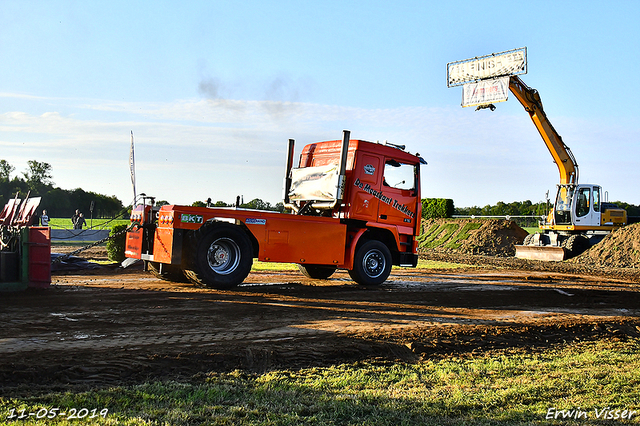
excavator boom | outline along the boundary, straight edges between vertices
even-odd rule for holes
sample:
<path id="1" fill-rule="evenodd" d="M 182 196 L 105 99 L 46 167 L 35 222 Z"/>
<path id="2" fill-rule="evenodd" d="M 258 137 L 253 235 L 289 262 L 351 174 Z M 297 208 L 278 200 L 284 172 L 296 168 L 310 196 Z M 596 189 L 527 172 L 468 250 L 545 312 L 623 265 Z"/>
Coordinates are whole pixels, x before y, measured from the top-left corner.
<path id="1" fill-rule="evenodd" d="M 560 184 L 577 184 L 579 175 L 578 169 L 578 165 L 570 149 L 564 143 L 562 139 L 548 119 L 544 111 L 538 91 L 529 87 L 516 75 L 510 77 L 509 89 L 520 102 L 529 114 L 552 156 L 559 170 L 560 178 Z"/>

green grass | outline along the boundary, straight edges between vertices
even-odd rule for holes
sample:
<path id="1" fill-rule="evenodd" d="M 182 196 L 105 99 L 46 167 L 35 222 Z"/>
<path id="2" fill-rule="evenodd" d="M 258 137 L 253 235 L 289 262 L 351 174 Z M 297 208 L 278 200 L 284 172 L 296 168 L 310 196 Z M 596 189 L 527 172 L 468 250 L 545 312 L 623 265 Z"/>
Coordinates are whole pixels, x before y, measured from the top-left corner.
<path id="1" fill-rule="evenodd" d="M 105 418 L 84 419 L 81 424 L 157 425 L 218 424 L 241 425 L 466 425 L 531 425 L 640 424 L 640 341 L 630 340 L 625 342 L 603 342 L 580 343 L 535 354 L 502 352 L 471 358 L 455 358 L 417 363 L 360 363 L 292 371 L 282 370 L 259 375 L 248 374 L 238 371 L 226 374 L 208 373 L 184 382 L 158 382 L 129 386 L 120 386 L 85 392 L 56 392 L 16 398 L 0 397 L 0 423 L 26 425 L 37 424 L 33 418 L 8 423 L 11 408 L 28 413 L 58 407 L 62 410 L 85 408 L 110 411 Z M 620 419 L 604 424 L 595 417 L 607 409 L 635 411 L 630 421 Z M 580 418 L 551 420 L 547 416 L 570 410 L 587 413 Z M 78 420 L 67 420 L 60 417 L 46 424 L 80 424 Z"/>
<path id="2" fill-rule="evenodd" d="M 111 229 L 111 227 L 119 224 L 123 224 L 127 225 L 130 223 L 130 219 L 118 219 L 114 220 L 110 219 L 93 219 L 93 222 L 91 220 L 90 218 L 85 218 L 87 225 L 83 228 L 85 229 L 89 228 L 93 223 L 93 229 Z M 72 223 L 70 218 L 51 218 L 49 222 L 50 227 L 56 229 L 73 229 Z"/>
<path id="3" fill-rule="evenodd" d="M 252 271 L 298 271 L 298 267 L 297 264 L 287 263 L 265 262 L 254 260 L 252 268 Z M 438 261 L 419 259 L 418 262 L 417 268 L 422 269 L 451 269 L 473 267 L 473 266 L 461 264 Z M 397 267 L 394 266 L 394 269 L 405 269 L 410 270 L 413 268 Z"/>
<path id="4" fill-rule="evenodd" d="M 253 262 L 252 271 L 275 271 L 273 272 L 282 271 L 298 271 L 298 267 L 297 264 L 288 263 L 266 262 L 255 260 Z"/>
<path id="5" fill-rule="evenodd" d="M 521 229 L 523 229 L 529 233 L 529 234 L 533 234 L 541 231 L 539 227 L 535 226 L 537 227 L 525 227 Z"/>
<path id="6" fill-rule="evenodd" d="M 440 261 L 429 260 L 419 259 L 418 262 L 417 268 L 422 269 L 453 269 L 474 267 L 476 266 L 470 265 L 455 263 Z M 410 268 L 401 268 L 404 269 L 412 269 Z"/>

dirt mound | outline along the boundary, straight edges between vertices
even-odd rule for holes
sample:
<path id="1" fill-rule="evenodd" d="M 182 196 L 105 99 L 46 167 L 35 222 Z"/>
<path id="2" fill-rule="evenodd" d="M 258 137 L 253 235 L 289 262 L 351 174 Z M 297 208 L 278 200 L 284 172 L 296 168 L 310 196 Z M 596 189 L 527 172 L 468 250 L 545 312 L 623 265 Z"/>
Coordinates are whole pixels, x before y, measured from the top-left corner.
<path id="1" fill-rule="evenodd" d="M 432 219 L 423 221 L 422 235 L 418 238 L 421 254 L 431 251 L 457 253 L 496 256 L 513 256 L 515 252 L 515 244 L 521 244 L 528 233 L 514 222 L 507 220 L 469 219 Z"/>
<path id="2" fill-rule="evenodd" d="M 502 256 L 513 256 L 515 253 L 515 245 L 522 243 L 528 232 L 518 226 L 515 222 L 506 220 L 488 220 L 472 235 L 463 243 L 462 247 L 466 253 Z"/>
<path id="3" fill-rule="evenodd" d="M 636 223 L 619 229 L 606 236 L 602 241 L 580 255 L 570 260 L 570 262 L 603 267 L 626 268 L 640 268 L 640 223 Z"/>

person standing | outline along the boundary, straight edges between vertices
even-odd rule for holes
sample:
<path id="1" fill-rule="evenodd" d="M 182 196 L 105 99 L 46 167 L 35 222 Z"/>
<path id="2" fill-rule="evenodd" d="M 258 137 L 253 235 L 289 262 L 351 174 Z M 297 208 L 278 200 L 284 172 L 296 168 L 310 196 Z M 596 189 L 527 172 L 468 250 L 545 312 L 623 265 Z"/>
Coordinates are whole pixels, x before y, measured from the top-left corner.
<path id="1" fill-rule="evenodd" d="M 40 218 L 41 226 L 46 227 L 50 226 L 49 225 L 49 218 L 47 214 L 47 210 L 43 210 L 42 214 Z"/>
<path id="2" fill-rule="evenodd" d="M 79 213 L 79 216 L 76 222 L 76 228 L 74 229 L 83 229 L 83 225 L 86 225 L 86 221 L 84 217 L 83 213 Z"/>
<path id="3" fill-rule="evenodd" d="M 78 220 L 80 216 L 79 210 L 76 209 L 75 213 L 71 218 L 73 229 L 78 229 L 77 224 Z"/>

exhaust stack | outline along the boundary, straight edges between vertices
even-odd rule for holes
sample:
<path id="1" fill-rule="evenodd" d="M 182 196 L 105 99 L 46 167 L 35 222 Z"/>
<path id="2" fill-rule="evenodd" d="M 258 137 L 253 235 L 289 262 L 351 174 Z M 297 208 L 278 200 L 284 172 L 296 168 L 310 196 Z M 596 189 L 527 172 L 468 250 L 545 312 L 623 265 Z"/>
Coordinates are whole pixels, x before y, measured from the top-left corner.
<path id="1" fill-rule="evenodd" d="M 343 200 L 344 196 L 345 189 L 346 171 L 346 165 L 347 161 L 348 151 L 350 136 L 350 130 L 343 130 L 343 139 L 341 149 L 339 169 L 339 173 L 336 191 L 336 204 L 338 204 Z"/>
<path id="2" fill-rule="evenodd" d="M 289 193 L 291 188 L 291 170 L 293 166 L 293 161 L 295 141 L 294 139 L 289 139 L 288 144 L 288 148 L 286 166 L 284 178 L 283 191 L 283 203 L 286 205 L 290 203 L 289 197 Z"/>

